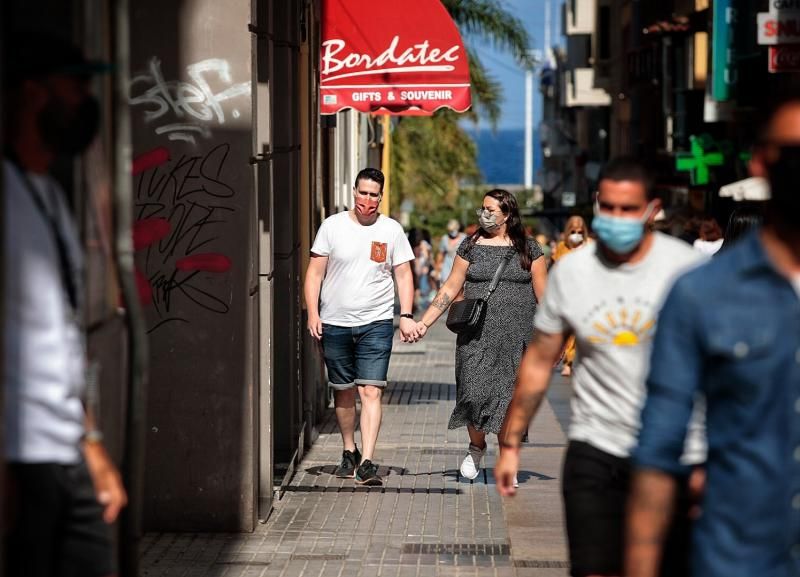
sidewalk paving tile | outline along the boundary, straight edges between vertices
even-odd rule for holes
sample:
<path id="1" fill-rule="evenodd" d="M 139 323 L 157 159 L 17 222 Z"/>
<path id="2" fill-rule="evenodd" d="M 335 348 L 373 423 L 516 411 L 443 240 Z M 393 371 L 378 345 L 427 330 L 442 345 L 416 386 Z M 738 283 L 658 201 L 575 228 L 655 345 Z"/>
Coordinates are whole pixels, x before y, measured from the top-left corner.
<path id="1" fill-rule="evenodd" d="M 320 426 L 320 436 L 306 455 L 267 522 L 250 535 L 149 534 L 141 542 L 141 563 L 144 577 L 227 577 L 250 576 L 275 577 L 544 577 L 567 574 L 563 564 L 566 557 L 558 478 L 565 442 L 560 424 L 547 403 L 531 429 L 532 442 L 521 451 L 520 491 L 512 500 L 499 498 L 491 471 L 497 452 L 496 441 L 490 437 L 484 472 L 473 482 L 460 477 L 458 469 L 468 441 L 465 430 L 448 431 L 447 425 L 456 397 L 454 370 L 455 338 L 440 324 L 433 327 L 424 341 L 410 346 L 395 340 L 387 390 L 383 400 L 383 423 L 375 459 L 385 480 L 384 488 L 355 488 L 352 479 L 336 479 L 332 473 L 341 454 L 341 441 L 332 410 Z"/>

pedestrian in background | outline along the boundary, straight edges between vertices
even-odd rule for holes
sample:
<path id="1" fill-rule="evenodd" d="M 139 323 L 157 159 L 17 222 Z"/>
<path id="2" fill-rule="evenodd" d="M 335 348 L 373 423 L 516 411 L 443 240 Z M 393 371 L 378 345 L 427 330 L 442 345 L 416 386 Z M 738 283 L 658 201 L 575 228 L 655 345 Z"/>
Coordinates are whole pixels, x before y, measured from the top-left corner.
<path id="1" fill-rule="evenodd" d="M 519 468 L 519 446 L 523 435 L 542 402 L 567 335 L 575 334 L 578 354 L 572 378 L 571 419 L 562 482 L 571 571 L 574 577 L 597 575 L 620 576 L 623 570 L 625 513 L 631 470 L 629 455 L 636 443 L 649 353 L 658 310 L 672 282 L 683 271 L 702 262 L 703 257 L 684 242 L 649 230 L 661 204 L 654 194 L 651 174 L 636 159 L 620 158 L 610 162 L 601 175 L 592 226 L 599 241 L 565 256 L 551 271 L 547 292 L 535 318 L 535 336 L 520 365 L 515 392 L 500 439 L 502 451 L 495 470 L 498 491 L 505 496 L 514 495 L 513 481 Z M 664 556 L 664 575 L 685 577 L 688 531 L 688 510 L 676 515 L 674 530 L 675 547 Z M 694 438 L 685 455 L 687 462 L 696 463 L 704 461 L 702 438 Z"/>
<path id="2" fill-rule="evenodd" d="M 546 234 L 540 233 L 533 236 L 542 249 L 545 260 L 546 265 L 548 269 L 552 266 L 553 260 L 552 256 L 554 252 L 551 246 L 550 240 Z"/>
<path id="3" fill-rule="evenodd" d="M 655 340 L 639 445 L 634 455 L 635 469 L 628 525 L 627 574 L 631 577 L 655 577 L 678 483 L 685 471 L 679 457 L 695 397 L 700 393 L 706 398 L 708 447 L 705 489 L 701 514 L 694 528 L 692 574 L 701 577 L 783 577 L 800 574 L 800 217 L 800 94 L 796 93 L 773 108 L 750 165 L 754 175 L 768 178 L 772 197 L 765 205 L 765 222 L 707 264 L 679 279 L 664 305 Z"/>
<path id="4" fill-rule="evenodd" d="M 507 191 L 495 188 L 486 194 L 481 208 L 477 212 L 481 226 L 472 236 L 464 240 L 458 249 L 451 273 L 416 327 L 420 337 L 424 337 L 429 327 L 440 318 L 463 288 L 466 299 L 483 297 L 503 259 L 510 256 L 499 285 L 489 300 L 482 327 L 474 333 L 459 335 L 457 340 L 456 363 L 457 401 L 448 425 L 449 430 L 467 426 L 469 438 L 468 449 L 460 467 L 462 477 L 473 479 L 478 476 L 487 447 L 486 434 L 500 432 L 508 405 L 512 396 L 516 371 L 533 330 L 533 320 L 538 301 L 543 297 L 547 281 L 547 272 L 541 248 L 535 240 L 526 238 L 515 197 Z"/>
<path id="5" fill-rule="evenodd" d="M 466 237 L 461 228 L 461 224 L 458 220 L 452 219 L 447 222 L 447 233 L 441 238 L 438 249 L 438 254 L 436 258 L 436 267 L 439 285 L 443 285 L 449 276 L 453 266 L 456 256 L 456 252 Z"/>
<path id="6" fill-rule="evenodd" d="M 761 207 L 751 206 L 742 206 L 734 210 L 730 215 L 726 229 L 722 248 L 727 249 L 734 245 L 738 240 L 749 232 L 761 226 L 763 220 L 763 216 Z"/>
<path id="7" fill-rule="evenodd" d="M 357 484 L 372 486 L 383 485 L 377 466 L 373 461 L 382 416 L 381 397 L 386 384 L 393 339 L 394 295 L 396 281 L 401 308 L 400 331 L 402 341 L 409 342 L 417 340 L 413 315 L 414 285 L 411 264 L 415 257 L 402 226 L 396 221 L 377 212 L 383 195 L 384 175 L 378 169 L 366 168 L 358 173 L 353 191 L 355 208 L 331 216 L 322 223 L 311 250 L 304 291 L 308 315 L 308 330 L 312 337 L 321 341 L 330 385 L 334 392 L 335 409 L 343 443 L 343 456 L 334 474 L 342 478 L 354 477 Z M 361 400 L 360 424 L 363 455 L 355 445 L 356 390 Z"/>
<path id="8" fill-rule="evenodd" d="M 584 246 L 590 242 L 589 229 L 582 217 L 578 215 L 573 215 L 567 221 L 562 236 L 562 240 L 560 240 L 553 255 L 554 262 L 559 261 L 562 257 L 576 249 Z"/>
<path id="9" fill-rule="evenodd" d="M 694 249 L 708 256 L 712 256 L 718 252 L 722 246 L 723 242 L 722 231 L 715 218 L 707 218 L 700 221 L 698 228 L 698 237 L 693 243 Z"/>
<path id="10" fill-rule="evenodd" d="M 76 46 L 59 38 L 30 31 L 5 43 L 6 59 L 3 79 L 4 127 L 4 288 L 5 342 L 4 363 L 5 511 L 4 530 L 5 575 L 19 577 L 51 577 L 55 575 L 105 576 L 116 573 L 111 527 L 127 500 L 119 472 L 104 447 L 94 416 L 85 404 L 86 349 L 83 322 L 84 271 L 81 243 L 67 195 L 49 172 L 58 159 L 72 160 L 87 149 L 98 132 L 100 117 L 99 103 L 89 92 L 89 77 L 103 66 L 86 60 Z"/>
<path id="11" fill-rule="evenodd" d="M 431 291 L 430 278 L 432 270 L 432 247 L 430 243 L 426 238 L 426 231 L 418 228 L 413 228 L 408 235 L 409 241 L 415 256 L 413 270 L 414 268 L 415 290 L 415 309 L 426 307 L 429 301 L 429 295 Z"/>
<path id="12" fill-rule="evenodd" d="M 589 235 L 589 230 L 583 218 L 577 215 L 573 215 L 568 219 L 563 232 L 564 240 L 560 241 L 555 252 L 553 257 L 554 263 L 573 251 L 577 249 L 585 246 L 592 241 Z M 563 357 L 563 364 L 561 375 L 565 377 L 571 376 L 574 359 L 576 351 L 574 335 L 570 335 L 567 340 Z"/>

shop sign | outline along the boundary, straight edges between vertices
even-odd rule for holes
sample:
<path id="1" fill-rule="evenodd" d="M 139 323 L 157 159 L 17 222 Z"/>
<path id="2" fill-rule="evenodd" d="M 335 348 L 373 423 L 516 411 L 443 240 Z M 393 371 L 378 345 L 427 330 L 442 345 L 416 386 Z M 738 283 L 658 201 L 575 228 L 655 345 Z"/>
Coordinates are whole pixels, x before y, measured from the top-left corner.
<path id="1" fill-rule="evenodd" d="M 796 11 L 800 12 L 800 0 L 770 0 L 769 6 L 769 10 L 771 14 L 776 14 L 783 11 Z"/>
<path id="2" fill-rule="evenodd" d="M 800 71 L 800 45 L 783 45 L 779 46 L 769 46 L 769 63 L 768 68 L 770 73 L 791 72 L 796 72 Z"/>
<path id="3" fill-rule="evenodd" d="M 693 185 L 706 185 L 709 181 L 711 167 L 720 166 L 724 165 L 724 155 L 715 144 L 712 138 L 708 135 L 690 136 L 690 152 L 686 153 L 678 153 L 676 156 L 676 170 L 690 173 L 690 178 Z"/>
<path id="4" fill-rule="evenodd" d="M 464 113 L 471 105 L 468 58 L 459 32 L 440 0 L 415 0 L 413 10 L 393 0 L 324 0 L 320 57 L 321 114 L 333 114 L 345 108 L 352 108 L 361 112 L 399 114 L 431 114 L 443 106 Z"/>
<path id="5" fill-rule="evenodd" d="M 736 8 L 732 6 L 732 0 L 715 0 L 713 4 L 712 64 L 711 71 L 711 97 L 717 101 L 725 101 L 731 98 L 732 90 L 737 81 L 735 63 L 735 48 L 734 33 L 737 14 Z"/>
<path id="6" fill-rule="evenodd" d="M 763 45 L 770 45 L 791 44 L 800 43 L 800 11 L 782 11 L 778 12 L 766 12 L 758 13 L 757 18 L 758 34 L 757 32 L 758 44 Z"/>

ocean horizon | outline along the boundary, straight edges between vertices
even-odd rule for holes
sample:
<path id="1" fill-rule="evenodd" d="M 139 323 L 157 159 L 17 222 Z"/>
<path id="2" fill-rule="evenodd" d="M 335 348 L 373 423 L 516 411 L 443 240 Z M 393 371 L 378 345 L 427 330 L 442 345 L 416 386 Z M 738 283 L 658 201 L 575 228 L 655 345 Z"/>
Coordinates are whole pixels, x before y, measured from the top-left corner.
<path id="1" fill-rule="evenodd" d="M 478 150 L 478 164 L 482 174 L 484 182 L 488 184 L 524 184 L 524 129 L 498 129 L 495 133 L 489 129 L 471 129 L 466 130 L 476 143 Z M 541 164 L 541 153 L 538 135 L 538 130 L 534 130 L 534 181 L 536 181 L 536 175 Z"/>

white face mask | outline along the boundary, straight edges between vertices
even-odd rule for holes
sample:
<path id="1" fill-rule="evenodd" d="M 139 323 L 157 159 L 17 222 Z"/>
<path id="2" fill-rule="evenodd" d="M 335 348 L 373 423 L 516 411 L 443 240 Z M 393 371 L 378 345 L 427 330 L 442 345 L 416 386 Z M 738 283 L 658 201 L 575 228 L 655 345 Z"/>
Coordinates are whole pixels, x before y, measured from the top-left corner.
<path id="1" fill-rule="evenodd" d="M 573 233 L 568 236 L 568 240 L 569 240 L 571 244 L 576 245 L 583 243 L 584 239 L 583 234 L 579 233 Z"/>

